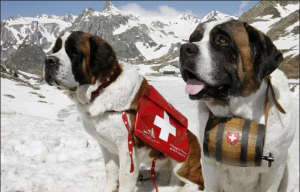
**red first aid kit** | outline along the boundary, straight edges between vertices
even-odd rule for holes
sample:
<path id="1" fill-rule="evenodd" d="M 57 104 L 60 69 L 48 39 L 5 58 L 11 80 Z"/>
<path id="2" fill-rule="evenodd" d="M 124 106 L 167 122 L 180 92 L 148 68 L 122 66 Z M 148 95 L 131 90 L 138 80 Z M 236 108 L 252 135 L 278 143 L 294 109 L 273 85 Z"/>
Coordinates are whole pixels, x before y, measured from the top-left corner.
<path id="1" fill-rule="evenodd" d="M 134 128 L 134 134 L 139 138 L 156 149 L 160 151 L 166 155 L 180 162 L 182 162 L 186 160 L 189 150 L 187 134 L 188 121 L 186 117 L 184 116 L 178 111 L 169 103 L 163 97 L 153 86 L 149 85 L 144 95 L 140 98 L 139 103 L 139 108 L 138 110 Z"/>

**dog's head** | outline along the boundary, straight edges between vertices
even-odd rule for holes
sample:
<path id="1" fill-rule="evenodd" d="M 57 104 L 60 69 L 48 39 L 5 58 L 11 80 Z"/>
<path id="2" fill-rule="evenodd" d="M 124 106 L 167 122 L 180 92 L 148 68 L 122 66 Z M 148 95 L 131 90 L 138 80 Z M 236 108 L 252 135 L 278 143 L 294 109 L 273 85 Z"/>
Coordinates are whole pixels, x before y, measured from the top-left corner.
<path id="1" fill-rule="evenodd" d="M 221 20 L 201 23 L 190 36 L 189 42 L 181 46 L 180 53 L 180 68 L 182 77 L 187 84 L 186 91 L 189 95 L 191 99 L 199 99 L 210 100 L 212 99 L 224 101 L 230 98 L 230 96 L 247 96 L 256 91 L 259 87 L 262 80 L 276 69 L 282 61 L 283 57 L 269 38 L 260 31 L 256 29 L 244 22 L 233 20 Z"/>
<path id="2" fill-rule="evenodd" d="M 52 54 L 48 55 L 45 60 L 44 73 L 44 78 L 46 82 L 50 85 L 59 87 L 70 90 L 76 90 L 80 86 L 86 84 L 95 84 L 95 81 L 105 75 L 105 74 L 113 65 L 116 59 L 115 53 L 110 45 L 100 37 L 77 31 L 72 32 L 66 32 L 57 39 L 55 45 L 54 45 Z"/>

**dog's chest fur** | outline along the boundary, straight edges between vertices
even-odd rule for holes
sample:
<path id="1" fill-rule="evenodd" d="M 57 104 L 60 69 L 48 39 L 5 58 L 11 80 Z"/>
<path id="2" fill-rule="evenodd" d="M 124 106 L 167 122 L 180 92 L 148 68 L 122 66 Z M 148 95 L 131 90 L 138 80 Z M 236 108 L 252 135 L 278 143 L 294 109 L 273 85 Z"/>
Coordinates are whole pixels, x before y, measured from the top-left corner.
<path id="1" fill-rule="evenodd" d="M 121 141 L 127 141 L 127 136 L 128 134 L 123 122 L 122 119 L 121 113 L 106 113 L 99 117 L 86 117 L 88 116 L 83 117 L 83 124 L 86 131 L 98 142 L 102 145 L 107 148 L 107 150 L 116 155 L 118 155 L 118 143 Z"/>
<path id="2" fill-rule="evenodd" d="M 129 65 L 122 65 L 122 72 L 118 78 L 111 85 L 104 89 L 96 99 L 92 103 L 84 104 L 77 102 L 77 107 L 78 111 L 82 114 L 84 129 L 102 145 L 108 149 L 111 153 L 116 154 L 118 153 L 118 148 L 121 142 L 127 143 L 128 132 L 123 122 L 121 112 L 130 109 L 132 101 L 139 90 L 141 86 L 143 79 L 133 67 Z M 80 96 L 84 95 L 88 98 L 91 94 L 90 92 L 96 89 L 97 87 L 93 88 L 88 88 L 85 93 L 75 94 Z M 118 111 L 116 112 L 108 112 L 110 111 Z"/>

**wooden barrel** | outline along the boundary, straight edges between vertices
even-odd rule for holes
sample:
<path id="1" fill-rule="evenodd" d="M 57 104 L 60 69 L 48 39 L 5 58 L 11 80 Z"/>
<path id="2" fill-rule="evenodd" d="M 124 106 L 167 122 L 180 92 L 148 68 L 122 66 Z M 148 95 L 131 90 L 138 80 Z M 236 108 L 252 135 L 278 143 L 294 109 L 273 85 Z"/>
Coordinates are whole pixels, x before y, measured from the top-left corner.
<path id="1" fill-rule="evenodd" d="M 240 118 L 210 118 L 207 123 L 205 130 L 204 140 L 203 147 L 204 155 L 221 163 L 235 166 L 246 167 L 257 166 L 255 167 L 261 166 L 262 160 L 263 151 L 265 134 L 265 125 L 259 124 Z"/>

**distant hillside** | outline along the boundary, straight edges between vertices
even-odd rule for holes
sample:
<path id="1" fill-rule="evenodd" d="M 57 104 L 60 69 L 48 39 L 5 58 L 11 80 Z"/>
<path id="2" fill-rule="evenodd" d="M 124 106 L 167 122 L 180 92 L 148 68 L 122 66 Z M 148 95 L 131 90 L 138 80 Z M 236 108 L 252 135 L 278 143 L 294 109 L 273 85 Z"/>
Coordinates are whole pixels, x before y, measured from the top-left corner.
<path id="1" fill-rule="evenodd" d="M 247 12 L 241 16 L 240 20 L 246 21 L 250 24 L 267 34 L 272 40 L 279 50 L 280 49 L 284 56 L 284 60 L 280 67 L 286 74 L 288 78 L 292 78 L 299 79 L 299 1 L 261 1 L 255 6 Z"/>

